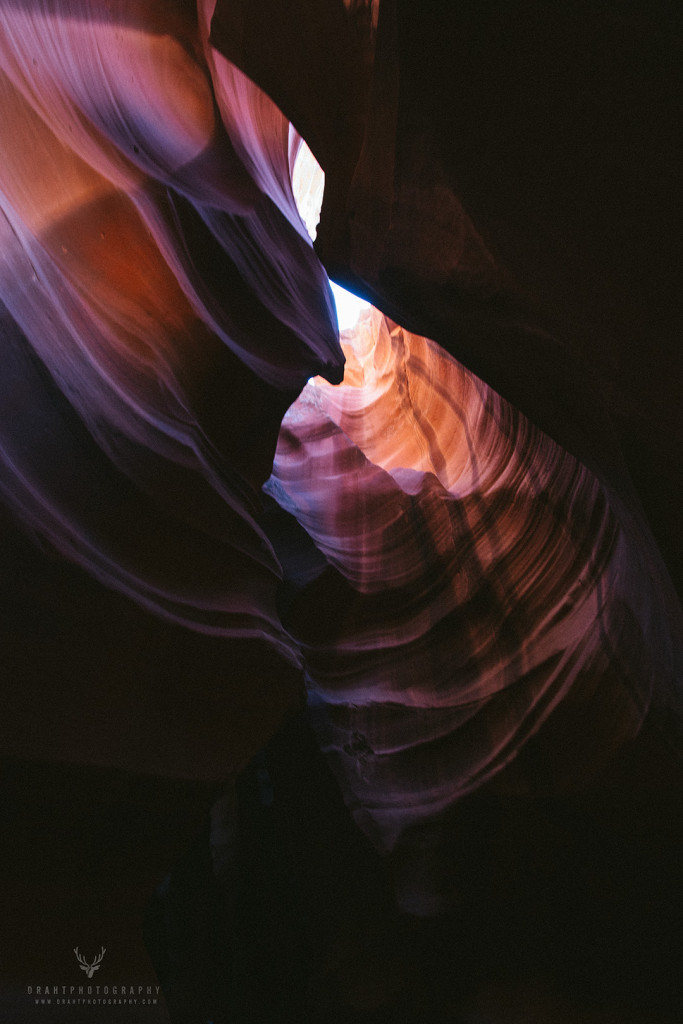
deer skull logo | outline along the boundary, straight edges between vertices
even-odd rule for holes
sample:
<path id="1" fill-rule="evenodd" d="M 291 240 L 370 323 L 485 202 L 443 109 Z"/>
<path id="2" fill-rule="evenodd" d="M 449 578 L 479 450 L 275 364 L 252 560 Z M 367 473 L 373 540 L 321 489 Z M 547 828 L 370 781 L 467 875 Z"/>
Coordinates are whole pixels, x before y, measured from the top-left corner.
<path id="1" fill-rule="evenodd" d="M 91 979 L 95 971 L 98 970 L 106 951 L 105 947 L 102 947 L 101 952 L 90 964 L 85 959 L 79 952 L 77 946 L 74 951 L 74 952 L 82 970 L 84 970 L 88 979 Z"/>

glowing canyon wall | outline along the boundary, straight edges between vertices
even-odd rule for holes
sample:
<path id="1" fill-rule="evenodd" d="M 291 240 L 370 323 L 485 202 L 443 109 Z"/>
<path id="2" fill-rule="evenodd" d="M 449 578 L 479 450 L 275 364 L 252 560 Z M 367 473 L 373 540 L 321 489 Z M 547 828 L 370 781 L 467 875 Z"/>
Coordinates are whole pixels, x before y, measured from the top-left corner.
<path id="1" fill-rule="evenodd" d="M 582 786 L 655 715 L 679 743 L 681 640 L 680 609 L 620 453 L 619 436 L 586 359 L 589 334 L 579 325 L 570 344 L 555 329 L 591 319 L 569 311 L 522 231 L 519 257 L 506 244 L 501 194 L 492 185 L 489 222 L 477 190 L 453 188 L 453 166 L 435 144 L 445 125 L 417 117 L 427 87 L 410 61 L 408 5 L 382 3 L 376 31 L 369 5 L 299 4 L 286 18 L 270 3 L 254 11 L 240 3 L 98 2 L 83 0 L 14 0 L 4 6 L 0 29 L 2 386 L 0 485 L 7 509 L 45 545 L 157 616 L 205 636 L 256 639 L 304 674 L 316 729 L 358 822 L 384 851 L 394 849 L 421 821 L 428 825 L 464 795 L 495 780 L 519 792 L 556 792 Z M 301 131 L 325 170 L 327 183 L 315 250 L 294 201 L 293 181 Z M 340 338 L 324 264 L 376 304 Z M 530 775 L 522 755 L 548 735 L 543 767 Z M 406 893 L 405 905 L 428 906 L 438 893 Z M 554 312 L 529 295 L 538 287 Z"/>

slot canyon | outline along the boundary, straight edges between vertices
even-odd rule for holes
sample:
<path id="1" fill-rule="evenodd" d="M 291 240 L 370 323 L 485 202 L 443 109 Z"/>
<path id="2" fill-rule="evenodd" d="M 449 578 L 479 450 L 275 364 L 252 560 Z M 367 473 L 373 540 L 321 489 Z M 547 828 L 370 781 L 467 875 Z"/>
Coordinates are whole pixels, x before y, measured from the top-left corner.
<path id="1" fill-rule="evenodd" d="M 0 391 L 0 521 L 2 525 L 2 854 L 1 1017 L 9 1023 L 115 1020 L 116 1024 L 246 1024 L 679 1022 L 683 1011 L 683 847 L 682 389 L 678 121 L 681 14 L 672 3 L 411 2 L 391 0 L 2 0 L 0 7 Z M 126 997 L 110 1008 L 77 998 L 87 967 L 100 987 L 159 987 L 153 1006 Z M 73 956 L 104 951 L 96 966 Z"/>

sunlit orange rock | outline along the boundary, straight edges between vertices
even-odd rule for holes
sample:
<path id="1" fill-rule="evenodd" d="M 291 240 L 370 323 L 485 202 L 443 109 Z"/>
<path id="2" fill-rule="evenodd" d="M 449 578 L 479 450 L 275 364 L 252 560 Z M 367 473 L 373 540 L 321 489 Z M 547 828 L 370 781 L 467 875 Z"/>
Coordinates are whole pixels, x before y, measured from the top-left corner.
<path id="1" fill-rule="evenodd" d="M 438 828 L 438 816 L 469 792 L 490 781 L 527 795 L 575 791 L 585 785 L 640 728 L 652 701 L 675 690 L 675 641 L 661 632 L 668 613 L 652 579 L 659 572 L 657 554 L 628 522 L 623 524 L 598 479 L 503 400 L 429 340 L 411 334 L 374 311 L 344 336 L 348 371 L 341 387 L 313 381 L 285 416 L 268 491 L 304 528 L 330 566 L 296 592 L 285 621 L 302 651 L 319 734 L 357 820 L 385 853 L 400 847 L 404 833 Z M 529 777 L 515 768 L 514 760 L 549 720 L 562 740 Z M 425 911 L 438 894 L 405 895 L 406 908 Z M 607 718 L 598 709 L 602 700 L 612 708 Z"/>

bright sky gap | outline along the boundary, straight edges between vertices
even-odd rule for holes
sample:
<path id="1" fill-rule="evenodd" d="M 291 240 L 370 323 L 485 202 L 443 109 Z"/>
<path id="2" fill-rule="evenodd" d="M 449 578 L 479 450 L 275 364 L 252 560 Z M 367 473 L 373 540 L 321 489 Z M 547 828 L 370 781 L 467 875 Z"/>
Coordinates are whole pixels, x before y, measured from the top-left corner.
<path id="1" fill-rule="evenodd" d="M 361 312 L 369 307 L 370 304 L 365 300 L 348 291 L 333 281 L 330 282 L 335 301 L 337 312 L 337 317 L 340 330 L 347 329 L 355 325 Z"/>

